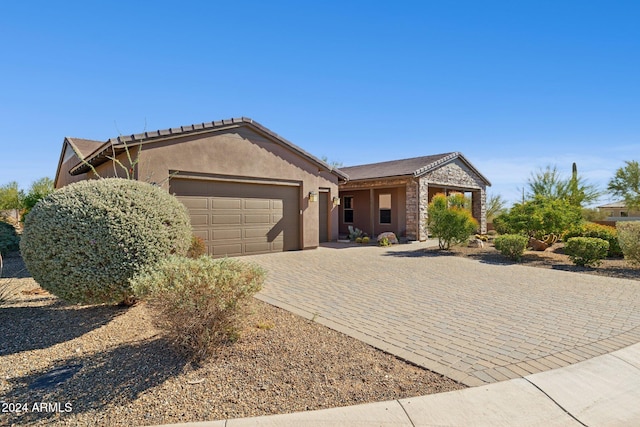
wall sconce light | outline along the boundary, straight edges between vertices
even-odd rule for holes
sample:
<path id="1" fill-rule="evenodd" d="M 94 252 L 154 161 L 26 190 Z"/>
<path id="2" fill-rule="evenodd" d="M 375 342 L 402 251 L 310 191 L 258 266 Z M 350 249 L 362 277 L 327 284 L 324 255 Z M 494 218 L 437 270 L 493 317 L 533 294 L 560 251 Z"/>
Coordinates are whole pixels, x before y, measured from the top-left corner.
<path id="1" fill-rule="evenodd" d="M 341 201 L 339 197 L 335 196 L 332 199 L 334 208 L 335 206 L 339 206 L 341 203 Z"/>
<path id="2" fill-rule="evenodd" d="M 310 192 L 309 193 L 309 202 L 317 202 L 318 200 L 318 194 L 316 191 L 312 191 Z"/>

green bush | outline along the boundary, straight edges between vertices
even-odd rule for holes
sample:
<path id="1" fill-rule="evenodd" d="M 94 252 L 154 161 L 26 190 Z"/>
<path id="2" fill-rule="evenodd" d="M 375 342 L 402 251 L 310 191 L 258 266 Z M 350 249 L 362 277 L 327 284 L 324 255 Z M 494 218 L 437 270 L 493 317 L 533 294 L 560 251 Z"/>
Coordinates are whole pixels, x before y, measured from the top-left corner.
<path id="1" fill-rule="evenodd" d="M 187 210 L 177 199 L 161 188 L 138 181 L 112 178 L 83 181 L 69 185 L 40 200 L 25 219 L 25 225 L 20 246 L 24 261 L 29 271 L 40 286 L 57 296 L 72 303 L 108 303 L 131 302 L 132 292 L 129 281 L 136 273 L 171 254 L 185 255 L 192 237 Z"/>
<path id="2" fill-rule="evenodd" d="M 615 227 L 608 226 L 590 222 L 586 222 L 575 227 L 569 230 L 563 237 L 565 241 L 574 237 L 587 237 L 598 238 L 609 242 L 609 248 L 607 256 L 612 257 L 620 257 L 623 255 L 618 240 L 618 234 Z"/>
<path id="3" fill-rule="evenodd" d="M 238 322 L 240 318 L 242 304 L 262 288 L 265 272 L 259 267 L 233 259 L 215 260 L 206 256 L 196 259 L 175 256 L 171 256 L 152 268 L 137 275 L 131 281 L 133 289 L 138 297 L 146 301 L 151 309 L 157 311 L 154 317 L 157 326 L 163 330 L 176 347 L 188 357 L 198 360 L 206 359 L 215 347 L 222 343 L 235 340 L 238 335 Z"/>
<path id="4" fill-rule="evenodd" d="M 498 236 L 494 239 L 494 247 L 505 256 L 514 261 L 520 261 L 528 243 L 528 238 L 524 236 L 515 234 L 508 234 L 504 235 Z"/>
<path id="5" fill-rule="evenodd" d="M 191 239 L 191 244 L 187 252 L 186 256 L 193 259 L 198 258 L 207 253 L 207 249 L 205 243 L 203 239 L 199 237 L 194 235 Z"/>
<path id="6" fill-rule="evenodd" d="M 382 237 L 378 242 L 378 245 L 384 247 L 389 246 L 392 244 L 388 241 L 390 240 L 386 237 Z"/>
<path id="7" fill-rule="evenodd" d="M 618 236 L 619 244 L 626 260 L 633 264 L 640 265 L 640 221 L 618 221 L 616 225 Z"/>
<path id="8" fill-rule="evenodd" d="M 573 206 L 567 200 L 538 197 L 534 199 L 520 204 L 515 204 L 509 211 L 495 218 L 493 223 L 496 230 L 501 234 L 521 234 L 541 239 L 546 235 L 552 234 L 561 235 L 582 221 L 581 210 L 578 206 Z"/>
<path id="9" fill-rule="evenodd" d="M 596 266 L 600 264 L 601 260 L 606 257 L 609 246 L 608 241 L 599 238 L 585 237 L 574 237 L 567 240 L 565 244 L 565 253 L 567 254 L 574 264 L 581 266 Z"/>
<path id="10" fill-rule="evenodd" d="M 468 209 L 464 208 L 465 200 L 464 195 L 456 193 L 447 197 L 443 194 L 435 194 L 428 206 L 428 222 L 427 222 L 429 233 L 438 238 L 440 249 L 449 249 L 452 244 L 459 244 L 467 241 L 470 235 L 474 233 L 478 228 L 478 222 L 473 218 L 471 213 Z"/>
<path id="11" fill-rule="evenodd" d="M 19 250 L 19 245 L 20 239 L 16 232 L 16 230 L 14 226 L 4 221 L 0 221 L 0 255 L 4 255 L 10 252 L 13 252 Z"/>

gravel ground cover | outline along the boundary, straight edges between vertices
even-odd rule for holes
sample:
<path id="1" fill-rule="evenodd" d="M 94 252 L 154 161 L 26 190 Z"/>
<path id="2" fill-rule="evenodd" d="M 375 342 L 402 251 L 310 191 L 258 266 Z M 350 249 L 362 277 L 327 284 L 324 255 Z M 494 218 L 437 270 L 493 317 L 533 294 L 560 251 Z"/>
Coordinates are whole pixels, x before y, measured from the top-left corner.
<path id="1" fill-rule="evenodd" d="M 528 266 L 553 269 L 604 276 L 640 280 L 640 266 L 634 266 L 622 258 L 605 258 L 598 267 L 581 267 L 574 264 L 564 252 L 564 243 L 557 243 L 543 251 L 526 250 L 519 264 Z M 450 251 L 441 251 L 436 248 L 425 249 L 431 256 L 462 256 L 477 260 L 481 262 L 508 264 L 517 264 L 508 259 L 495 249 L 492 243 L 488 243 L 482 248 L 471 248 L 464 246 L 453 246 Z"/>
<path id="2" fill-rule="evenodd" d="M 109 306 L 80 306 L 68 305 L 41 290 L 25 272 L 20 257 L 14 256 L 6 259 L 2 283 L 15 285 L 15 300 L 0 309 L 0 399 L 6 412 L 0 413 L 0 425 L 136 426 L 257 416 L 327 408 L 409 397 L 460 389 L 464 386 L 442 376 L 407 363 L 340 333 L 254 299 L 250 305 L 240 340 L 221 348 L 211 360 L 197 366 L 176 355 L 151 323 L 152 315 L 143 303 L 128 309 Z"/>

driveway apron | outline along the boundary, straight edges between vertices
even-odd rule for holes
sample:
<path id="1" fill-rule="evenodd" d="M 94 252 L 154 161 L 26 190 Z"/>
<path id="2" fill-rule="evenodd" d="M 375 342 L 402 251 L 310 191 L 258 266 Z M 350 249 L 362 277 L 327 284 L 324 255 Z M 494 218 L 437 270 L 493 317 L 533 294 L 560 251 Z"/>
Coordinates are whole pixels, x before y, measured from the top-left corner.
<path id="1" fill-rule="evenodd" d="M 278 253 L 244 257 L 268 269 L 268 275 L 264 288 L 257 296 L 261 300 L 316 321 L 399 357 L 470 386 L 474 386 L 506 380 L 565 366 L 620 349 L 640 341 L 640 281 L 612 278 L 548 269 L 505 264 L 490 264 L 454 256 L 433 256 L 424 251 L 425 244 L 415 243 L 387 248 L 338 244 L 329 244 L 314 250 Z"/>

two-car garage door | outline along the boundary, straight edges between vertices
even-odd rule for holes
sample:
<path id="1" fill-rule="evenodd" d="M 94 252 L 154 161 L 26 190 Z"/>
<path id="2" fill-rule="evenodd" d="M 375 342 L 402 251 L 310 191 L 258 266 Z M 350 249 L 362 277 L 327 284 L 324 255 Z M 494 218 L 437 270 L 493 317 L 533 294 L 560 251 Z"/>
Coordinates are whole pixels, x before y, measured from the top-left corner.
<path id="1" fill-rule="evenodd" d="M 172 178 L 170 190 L 189 210 L 194 234 L 204 240 L 209 254 L 217 257 L 243 255 L 300 249 L 299 204 L 299 186 L 253 183 Z"/>

